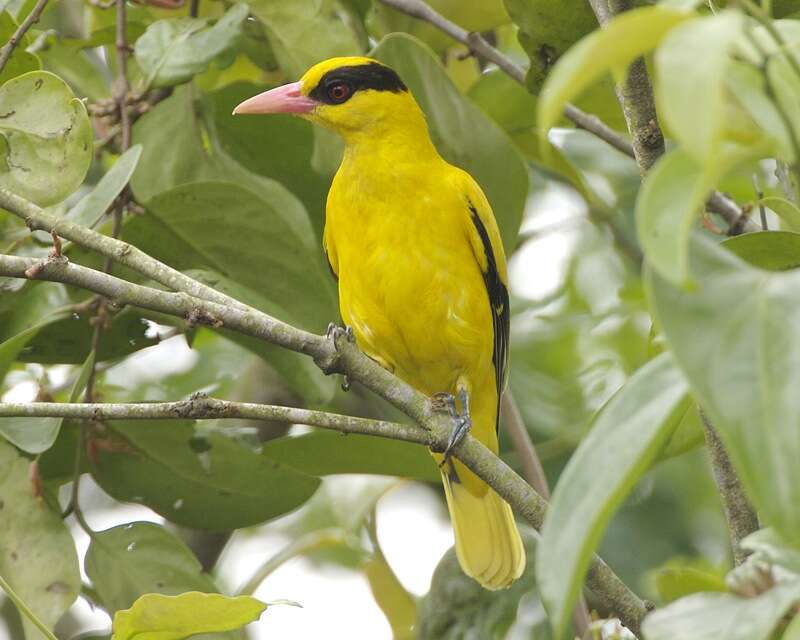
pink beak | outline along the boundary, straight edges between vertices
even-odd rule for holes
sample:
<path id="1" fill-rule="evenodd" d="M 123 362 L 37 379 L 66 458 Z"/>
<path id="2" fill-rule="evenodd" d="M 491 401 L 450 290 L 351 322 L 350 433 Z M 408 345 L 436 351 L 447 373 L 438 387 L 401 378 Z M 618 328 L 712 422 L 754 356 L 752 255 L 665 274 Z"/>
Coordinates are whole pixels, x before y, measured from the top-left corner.
<path id="1" fill-rule="evenodd" d="M 244 101 L 235 107 L 232 114 L 276 114 L 281 113 L 300 114 L 309 113 L 318 105 L 316 101 L 302 94 L 300 81 L 274 88 L 254 96 Z"/>

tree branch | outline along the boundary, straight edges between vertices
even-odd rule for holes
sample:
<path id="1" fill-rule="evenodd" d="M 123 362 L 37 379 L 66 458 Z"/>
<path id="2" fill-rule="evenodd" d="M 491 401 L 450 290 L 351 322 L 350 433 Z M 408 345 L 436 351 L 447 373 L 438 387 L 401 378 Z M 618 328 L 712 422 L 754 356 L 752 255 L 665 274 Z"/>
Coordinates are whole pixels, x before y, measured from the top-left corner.
<path id="1" fill-rule="evenodd" d="M 471 52 L 487 61 L 491 62 L 520 84 L 525 86 L 525 71 L 497 49 L 491 45 L 478 33 L 471 33 L 445 18 L 421 0 L 379 0 L 384 4 L 396 10 L 429 23 L 469 48 Z M 563 115 L 578 127 L 591 133 L 631 158 L 636 158 L 634 148 L 626 138 L 603 123 L 597 116 L 584 112 L 573 105 L 566 104 Z M 736 203 L 718 191 L 714 191 L 705 203 L 708 210 L 720 215 L 732 229 L 731 236 L 739 233 L 759 230 Z M 591 0 L 600 4 L 604 0 Z M 650 121 L 643 119 L 645 125 Z"/>
<path id="2" fill-rule="evenodd" d="M 0 255 L 0 275 L 55 281 L 73 285 L 99 293 L 117 304 L 129 304 L 181 317 L 196 324 L 206 324 L 215 328 L 225 327 L 313 357 L 325 372 L 338 371 L 357 381 L 393 404 L 420 425 L 423 429 L 402 432 L 440 453 L 446 446 L 451 430 L 450 418 L 434 411 L 426 397 L 361 353 L 355 344 L 340 336 L 332 340 L 300 330 L 239 303 L 235 306 L 198 298 L 183 292 L 169 292 L 131 283 L 93 269 L 72 264 L 64 257 L 41 260 Z M 473 437 L 468 437 L 454 448 L 454 455 L 491 486 L 535 528 L 541 527 L 547 502 L 508 466 Z M 600 558 L 595 558 L 587 574 L 587 583 L 608 608 L 616 613 L 627 627 L 636 633 L 646 610 L 644 604 Z M 138 265 L 163 275 L 165 266 L 139 251 Z M 97 409 L 97 405 L 78 404 L 71 411 L 87 411 L 86 406 Z M 304 414 L 307 419 L 314 413 L 322 420 L 318 411 Z M 331 423 L 329 428 L 339 428 L 340 424 Z M 135 254 L 131 247 L 124 255 Z M 98 245 L 109 248 L 104 241 Z"/>
<path id="3" fill-rule="evenodd" d="M 664 140 L 658 121 L 651 82 L 643 58 L 639 57 L 631 64 L 622 83 L 616 87 L 617 94 L 633 143 L 633 150 L 640 172 L 643 176 L 665 151 Z M 629 9 L 633 6 L 631 0 L 607 0 L 589 0 L 600 24 L 604 27 L 612 17 Z"/>
<path id="4" fill-rule="evenodd" d="M 740 541 L 751 533 L 759 529 L 758 517 L 748 499 L 732 464 L 716 431 L 704 412 L 701 409 L 700 414 L 703 423 L 706 446 L 708 450 L 715 481 L 721 498 L 728 527 L 734 561 L 735 565 L 740 565 L 749 554 L 741 548 Z"/>
<path id="5" fill-rule="evenodd" d="M 39 0 L 24 21 L 20 24 L 18 28 L 8 41 L 0 50 L 0 74 L 3 71 L 14 50 L 32 25 L 38 21 L 49 0 Z"/>

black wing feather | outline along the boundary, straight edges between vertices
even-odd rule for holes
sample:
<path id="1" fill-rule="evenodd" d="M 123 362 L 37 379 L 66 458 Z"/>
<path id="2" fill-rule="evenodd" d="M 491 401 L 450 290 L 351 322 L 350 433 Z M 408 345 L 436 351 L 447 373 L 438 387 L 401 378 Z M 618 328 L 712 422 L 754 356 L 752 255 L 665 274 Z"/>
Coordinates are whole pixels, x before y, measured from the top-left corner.
<path id="1" fill-rule="evenodd" d="M 504 387 L 508 360 L 509 337 L 510 331 L 510 311 L 508 291 L 499 274 L 494 253 L 488 233 L 474 205 L 469 203 L 472 221 L 475 226 L 483 245 L 487 261 L 486 271 L 482 272 L 492 313 L 494 337 L 493 362 L 495 371 L 498 405 L 498 421 L 499 419 L 499 402 Z"/>

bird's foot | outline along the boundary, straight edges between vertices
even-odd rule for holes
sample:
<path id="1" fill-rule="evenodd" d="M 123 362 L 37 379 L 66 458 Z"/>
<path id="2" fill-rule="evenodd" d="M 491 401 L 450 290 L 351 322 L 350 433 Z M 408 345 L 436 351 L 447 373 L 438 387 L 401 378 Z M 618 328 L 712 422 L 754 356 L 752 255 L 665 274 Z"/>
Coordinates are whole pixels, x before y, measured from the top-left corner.
<path id="1" fill-rule="evenodd" d="M 340 363 L 340 341 L 343 337 L 347 342 L 355 343 L 355 336 L 351 327 L 341 327 L 332 322 L 328 326 L 325 335 L 326 339 L 330 341 L 332 349 L 323 355 L 318 356 L 314 358 L 316 365 L 327 375 L 338 373 L 343 373 Z M 349 387 L 349 382 L 346 381 L 344 386 Z"/>
<path id="2" fill-rule="evenodd" d="M 459 389 L 459 396 L 461 403 L 461 413 L 457 409 L 455 398 L 452 394 L 442 392 L 432 395 L 432 406 L 434 410 L 443 411 L 447 411 L 453 422 L 453 428 L 443 453 L 443 459 L 440 466 L 445 464 L 449 459 L 453 450 L 463 439 L 468 434 L 472 427 L 472 422 L 469 411 L 469 398 L 465 389 Z"/>
<path id="3" fill-rule="evenodd" d="M 342 327 L 332 322 L 328 326 L 326 332 L 326 337 L 333 342 L 334 349 L 338 350 L 337 341 L 343 337 L 349 342 L 354 343 L 355 341 L 355 335 L 351 326 Z"/>

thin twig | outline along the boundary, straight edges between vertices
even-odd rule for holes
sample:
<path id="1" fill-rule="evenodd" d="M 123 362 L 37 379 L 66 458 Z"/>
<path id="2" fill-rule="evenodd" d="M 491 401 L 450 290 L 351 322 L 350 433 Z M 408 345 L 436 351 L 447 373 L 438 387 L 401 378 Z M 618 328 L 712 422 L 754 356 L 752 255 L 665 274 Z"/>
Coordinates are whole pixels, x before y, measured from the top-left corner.
<path id="1" fill-rule="evenodd" d="M 550 500 L 550 488 L 539 457 L 517 404 L 510 389 L 507 389 L 501 399 L 501 414 L 505 428 L 519 457 L 522 466 L 523 476 L 545 500 Z M 573 611 L 573 618 L 574 630 L 577 637 L 582 638 L 586 637 L 591 624 L 591 617 L 584 597 L 581 593 Z"/>
<path id="2" fill-rule="evenodd" d="M 497 49 L 489 44 L 480 34 L 468 32 L 442 16 L 421 0 L 379 0 L 384 4 L 410 16 L 423 20 L 447 34 L 455 40 L 467 46 L 475 55 L 495 64 L 504 72 L 521 85 L 525 86 L 525 71 Z M 578 127 L 591 133 L 629 157 L 635 158 L 634 148 L 626 138 L 603 123 L 597 116 L 584 112 L 573 105 L 567 104 L 564 109 L 564 116 Z M 718 191 L 714 191 L 707 200 L 706 207 L 723 218 L 729 226 L 740 225 L 739 233 L 746 231 L 757 231 L 758 227 L 744 216 L 740 207 Z"/>
<path id="3" fill-rule="evenodd" d="M 0 50 L 0 74 L 3 71 L 14 50 L 18 45 L 31 26 L 38 21 L 49 0 L 39 0 L 24 21 L 20 24 L 18 28 L 5 45 Z"/>
<path id="4" fill-rule="evenodd" d="M 199 13 L 199 0 L 191 0 L 190 4 L 189 13 L 189 17 L 197 17 Z"/>
<path id="5" fill-rule="evenodd" d="M 757 174 L 752 174 L 752 181 L 759 208 L 760 219 L 762 230 L 766 231 L 768 230 L 768 226 L 765 207 L 762 201 L 764 196 L 763 192 L 760 186 Z"/>
<path id="6" fill-rule="evenodd" d="M 341 372 L 390 402 L 420 425 L 421 429 L 403 431 L 409 439 L 416 438 L 434 451 L 443 451 L 450 436 L 451 424 L 448 417 L 433 410 L 429 399 L 363 354 L 354 343 L 341 336 L 330 339 L 305 332 L 238 303 L 234 305 L 197 298 L 183 292 L 173 293 L 131 283 L 102 272 L 72 264 L 65 260 L 46 264 L 36 278 L 74 285 L 100 294 L 119 304 L 131 304 L 217 327 L 221 326 L 313 357 L 325 372 Z M 489 485 L 537 529 L 541 527 L 547 502 L 508 466 L 473 437 L 468 437 L 454 449 L 453 454 Z M 614 611 L 628 628 L 636 633 L 646 612 L 645 605 L 601 559 L 595 557 L 587 573 L 587 583 L 607 608 Z M 0 275 L 23 278 L 26 272 L 37 260 L 12 256 L 0 256 Z M 146 275 L 164 275 L 164 265 L 140 251 L 138 265 Z M 112 419 L 108 414 L 97 413 L 97 418 Z M 86 405 L 82 404 L 74 411 L 86 411 Z M 217 297 L 228 298 L 215 291 Z"/>
<path id="7" fill-rule="evenodd" d="M 735 564 L 740 565 L 749 554 L 741 548 L 740 541 L 759 528 L 758 518 L 745 493 L 734 468 L 716 431 L 704 412 L 701 409 L 700 414 L 704 428 L 705 439 L 717 488 L 722 501 L 725 515 L 727 521 L 733 556 Z"/>
<path id="8" fill-rule="evenodd" d="M 129 85 L 127 75 L 127 59 L 130 52 L 127 41 L 126 28 L 126 0 L 116 0 L 116 35 L 115 39 L 116 49 L 117 73 L 114 88 L 114 98 L 119 111 L 121 127 L 121 152 L 125 151 L 130 147 L 131 133 L 131 121 L 128 103 Z"/>

